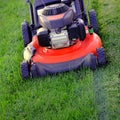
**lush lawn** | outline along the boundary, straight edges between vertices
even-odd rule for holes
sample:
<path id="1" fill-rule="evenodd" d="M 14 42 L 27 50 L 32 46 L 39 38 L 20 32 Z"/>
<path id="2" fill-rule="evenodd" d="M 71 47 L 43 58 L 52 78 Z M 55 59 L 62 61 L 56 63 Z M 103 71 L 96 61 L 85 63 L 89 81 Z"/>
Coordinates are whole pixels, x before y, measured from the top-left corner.
<path id="1" fill-rule="evenodd" d="M 102 68 L 99 68 L 94 72 L 87 69 L 77 71 L 73 71 L 52 76 L 48 76 L 44 78 L 32 79 L 26 81 L 22 81 L 20 74 L 20 63 L 22 60 L 22 56 L 23 44 L 21 34 L 21 23 L 25 19 L 29 20 L 29 14 L 28 7 L 25 3 L 25 0 L 1 0 L 0 3 L 0 120 L 50 120 L 48 119 L 55 120 L 120 120 L 120 11 L 119 0 L 91 0 L 92 3 L 88 3 L 86 0 L 86 3 L 96 9 L 99 22 L 100 31 L 100 35 L 103 41 L 103 45 L 105 49 L 108 62 L 106 66 Z"/>

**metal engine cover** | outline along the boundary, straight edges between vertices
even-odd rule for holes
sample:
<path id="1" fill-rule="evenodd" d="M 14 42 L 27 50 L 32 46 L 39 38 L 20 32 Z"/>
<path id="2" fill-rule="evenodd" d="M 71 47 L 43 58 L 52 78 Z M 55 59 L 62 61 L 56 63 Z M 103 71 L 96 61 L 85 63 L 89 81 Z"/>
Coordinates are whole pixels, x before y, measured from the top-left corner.
<path id="1" fill-rule="evenodd" d="M 50 34 L 51 44 L 53 49 L 57 49 L 66 47 L 70 46 L 70 43 L 67 30 L 62 30 L 61 33 L 51 32 Z"/>

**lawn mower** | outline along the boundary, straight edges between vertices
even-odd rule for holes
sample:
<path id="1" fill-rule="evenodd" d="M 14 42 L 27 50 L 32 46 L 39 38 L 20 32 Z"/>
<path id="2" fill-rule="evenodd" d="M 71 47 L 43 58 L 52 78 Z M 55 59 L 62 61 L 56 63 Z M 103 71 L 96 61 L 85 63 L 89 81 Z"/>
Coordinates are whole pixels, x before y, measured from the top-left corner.
<path id="1" fill-rule="evenodd" d="M 98 29 L 98 25 L 96 17 L 96 13 L 93 9 L 88 12 L 88 18 L 87 16 L 83 0 L 34 0 L 34 5 L 32 4 L 30 0 L 25 1 L 29 4 L 30 12 L 31 23 L 30 24 L 26 21 L 23 22 L 21 26 L 22 26 L 22 34 L 24 45 L 23 56 L 23 60 L 21 64 L 20 65 L 22 78 L 25 79 L 31 77 L 40 77 L 48 75 L 55 74 L 62 72 L 78 69 L 85 67 L 89 67 L 90 69 L 95 70 L 97 66 L 105 65 L 106 61 L 105 54 L 100 37 L 98 35 L 99 31 Z"/>

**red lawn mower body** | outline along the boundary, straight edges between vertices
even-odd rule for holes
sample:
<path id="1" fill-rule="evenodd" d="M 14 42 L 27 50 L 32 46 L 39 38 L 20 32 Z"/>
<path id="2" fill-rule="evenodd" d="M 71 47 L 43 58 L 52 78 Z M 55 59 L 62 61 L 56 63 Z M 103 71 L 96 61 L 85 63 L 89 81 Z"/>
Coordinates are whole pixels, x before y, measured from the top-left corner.
<path id="1" fill-rule="evenodd" d="M 102 47 L 102 43 L 100 37 L 95 33 L 91 35 L 88 33 L 86 36 L 86 37 L 84 41 L 81 41 L 78 39 L 75 44 L 69 47 L 64 48 L 60 49 L 55 49 L 57 50 L 47 48 L 45 47 L 39 46 L 38 41 L 38 37 L 36 36 L 33 37 L 33 41 L 30 43 L 35 47 L 36 51 L 35 55 L 32 57 L 32 61 L 35 62 L 39 62 L 45 64 L 45 63 L 50 64 L 63 62 L 67 62 L 73 60 L 74 60 L 87 55 L 91 53 L 97 57 L 96 49 Z"/>
<path id="2" fill-rule="evenodd" d="M 102 46 L 102 42 L 100 38 L 97 34 L 98 32 L 98 28 L 97 24 L 95 11 L 93 10 L 90 11 L 89 14 L 91 24 L 92 25 L 88 26 L 88 21 L 86 17 L 83 0 L 80 1 L 79 0 L 75 0 L 74 3 L 74 7 L 77 9 L 74 12 L 71 8 L 67 7 L 72 5 L 72 1 L 65 2 L 68 0 L 66 0 L 63 5 L 63 2 L 62 5 L 60 0 L 52 0 L 53 4 L 46 0 L 45 4 L 49 6 L 47 8 L 43 8 L 39 10 L 38 7 L 33 7 L 38 9 L 38 15 L 36 18 L 36 23 L 34 23 L 33 10 L 33 8 L 31 2 L 29 2 L 30 4 L 32 26 L 29 26 L 28 23 L 23 23 L 22 28 L 23 37 L 24 41 L 25 48 L 23 54 L 24 59 L 22 63 L 21 64 L 21 70 L 22 78 L 34 77 L 38 77 L 45 76 L 48 74 L 54 74 L 66 71 L 77 69 L 79 69 L 83 67 L 89 67 L 93 70 L 95 70 L 98 65 L 103 65 L 106 63 L 104 49 Z M 40 4 L 38 0 L 35 1 L 35 6 Z M 81 10 L 82 15 L 78 17 L 79 13 L 78 10 Z M 41 23 L 41 27 L 38 27 L 36 30 L 34 25 L 39 26 Z M 38 19 L 39 15 L 40 15 L 40 21 L 38 22 L 37 23 Z M 26 30 L 27 32 L 29 34 L 26 34 Z M 38 29 L 39 29 L 40 28 L 40 33 Z M 58 1 L 57 5 L 56 1 Z M 60 14 L 60 10 L 61 8 L 61 12 Z M 64 5 L 67 4 L 67 6 Z M 57 8 L 57 13 L 56 11 Z M 28 29 L 23 29 L 26 28 Z M 30 39 L 31 36 L 31 41 Z"/>

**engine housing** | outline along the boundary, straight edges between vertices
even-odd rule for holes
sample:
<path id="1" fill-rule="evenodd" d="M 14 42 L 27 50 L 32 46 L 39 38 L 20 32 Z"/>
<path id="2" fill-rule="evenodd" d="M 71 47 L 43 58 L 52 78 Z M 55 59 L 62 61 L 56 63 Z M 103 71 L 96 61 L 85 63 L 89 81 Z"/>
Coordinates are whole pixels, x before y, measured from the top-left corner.
<path id="1" fill-rule="evenodd" d="M 51 45 L 53 49 L 63 48 L 66 47 L 70 46 L 70 43 L 68 34 L 67 30 L 63 30 L 59 33 L 53 32 L 50 33 Z"/>

